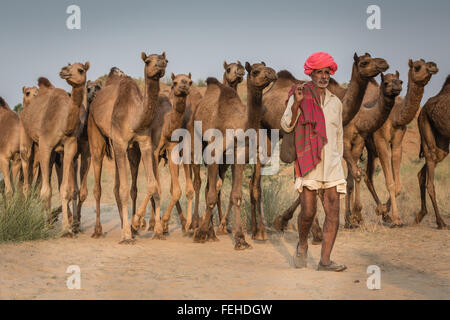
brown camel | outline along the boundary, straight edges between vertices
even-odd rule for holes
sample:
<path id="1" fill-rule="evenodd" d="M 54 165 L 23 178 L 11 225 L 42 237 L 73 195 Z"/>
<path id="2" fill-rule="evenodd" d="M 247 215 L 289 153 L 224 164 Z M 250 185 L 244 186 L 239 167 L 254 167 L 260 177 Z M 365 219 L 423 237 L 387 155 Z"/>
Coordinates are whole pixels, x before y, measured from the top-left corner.
<path id="1" fill-rule="evenodd" d="M 392 227 L 397 227 L 402 225 L 397 206 L 396 197 L 401 193 L 400 174 L 400 168 L 402 152 L 402 142 L 406 129 L 406 125 L 410 123 L 416 115 L 419 109 L 425 86 L 434 74 L 438 72 L 437 65 L 433 62 L 426 62 L 422 59 L 413 62 L 410 58 L 409 62 L 408 83 L 407 92 L 405 98 L 397 97 L 395 104 L 386 122 L 374 134 L 369 136 L 366 142 L 366 147 L 368 151 L 368 160 L 365 181 L 377 205 L 376 211 L 378 215 L 382 215 L 384 221 L 390 223 Z M 389 192 L 389 199 L 386 204 L 382 204 L 377 195 L 373 183 L 374 159 L 378 155 L 382 167 L 386 183 L 386 187 Z M 374 86 L 374 90 L 369 91 L 376 94 L 377 88 Z M 390 211 L 392 217 L 388 216 Z"/>
<path id="2" fill-rule="evenodd" d="M 168 223 L 170 219 L 171 213 L 175 205 L 179 205 L 179 200 L 181 197 L 181 189 L 179 183 L 179 164 L 172 161 L 172 152 L 179 142 L 171 142 L 172 132 L 183 127 L 183 122 L 185 115 L 188 94 L 192 85 L 191 72 L 187 75 L 179 73 L 176 77 L 172 72 L 171 76 L 172 82 L 172 87 L 170 95 L 172 102 L 172 110 L 164 115 L 163 124 L 161 130 L 159 143 L 154 152 L 155 157 L 154 161 L 159 164 L 160 155 L 165 152 L 168 159 L 171 178 L 171 200 L 162 218 L 164 232 L 168 234 Z M 191 178 L 190 163 L 183 164 L 186 180 L 186 194 L 188 201 L 188 206 L 187 213 L 190 220 L 192 216 L 192 202 L 194 190 Z M 183 215 L 181 210 L 178 211 L 183 231 L 185 231 L 186 220 Z"/>
<path id="3" fill-rule="evenodd" d="M 20 123 L 19 116 L 13 111 L 2 97 L 0 97 L 0 136 L 2 137 L 0 140 L 0 169 L 4 177 L 5 189 L 5 194 L 10 196 L 14 191 L 12 182 L 16 180 L 21 167 L 19 154 L 20 150 L 20 135 L 19 137 Z"/>
<path id="4" fill-rule="evenodd" d="M 245 70 L 240 61 L 235 62 L 237 63 L 232 63 L 228 64 L 225 60 L 223 66 L 225 70 L 225 71 L 223 75 L 223 84 L 232 88 L 236 90 L 239 83 L 241 83 L 245 75 Z"/>
<path id="5" fill-rule="evenodd" d="M 396 74 L 385 74 L 381 73 L 381 79 L 379 95 L 376 99 L 369 101 L 363 101 L 362 107 L 353 119 L 344 128 L 344 133 L 343 137 L 344 143 L 344 159 L 346 160 L 348 168 L 347 183 L 346 206 L 345 227 L 349 228 L 358 226 L 362 219 L 361 213 L 362 207 L 360 197 L 360 176 L 356 179 L 353 178 L 352 172 L 358 172 L 358 161 L 361 158 L 367 136 L 379 129 L 387 119 L 395 103 L 395 99 L 400 93 L 402 89 L 402 82 L 399 78 L 399 74 L 397 70 Z M 353 198 L 353 189 L 355 189 L 355 196 L 352 209 L 351 208 L 351 202 Z"/>
<path id="6" fill-rule="evenodd" d="M 332 93 L 336 94 L 343 103 L 343 112 L 342 117 L 344 126 L 350 122 L 360 109 L 362 101 L 368 85 L 378 74 L 387 70 L 389 66 L 385 60 L 381 58 L 372 58 L 370 54 L 366 53 L 360 57 L 355 53 L 353 57 L 353 64 L 351 78 L 348 88 L 342 88 L 334 79 L 330 79 L 328 88 Z M 302 83 L 301 81 L 296 79 L 287 71 L 281 71 L 278 79 L 270 90 L 263 96 L 264 112 L 262 123 L 264 128 L 280 130 L 280 137 L 289 138 L 293 141 L 293 133 L 289 133 L 290 137 L 281 130 L 280 121 L 285 109 L 285 103 L 289 89 L 295 84 Z M 288 221 L 291 219 L 296 209 L 300 203 L 300 194 L 292 205 L 284 212 L 274 220 L 274 226 L 276 230 L 283 231 L 287 226 Z M 320 243 L 321 239 L 321 231 L 316 217 L 311 230 L 314 236 L 314 243 Z M 357 171 L 354 176 L 359 176 L 361 171 Z M 293 144 L 288 147 L 294 148 Z"/>
<path id="7" fill-rule="evenodd" d="M 50 184 L 50 160 L 53 151 L 64 150 L 63 167 L 63 174 L 60 192 L 63 213 L 62 228 L 65 236 L 73 236 L 71 226 L 69 222 L 68 205 L 73 193 L 73 159 L 77 151 L 77 137 L 81 131 L 82 127 L 80 119 L 82 114 L 86 112 L 87 105 L 86 82 L 86 74 L 89 68 L 89 61 L 84 64 L 80 63 L 69 64 L 60 70 L 60 77 L 66 80 L 68 84 L 72 86 L 71 97 L 62 89 L 55 88 L 46 78 L 40 78 L 38 82 L 39 86 L 39 93 L 22 112 L 20 116 L 21 120 L 20 151 L 24 176 L 29 176 L 30 156 L 32 149 L 33 142 L 39 144 L 39 161 L 42 172 L 42 182 L 41 195 L 49 210 L 52 190 Z M 29 189 L 29 181 L 25 178 L 24 189 L 26 194 Z"/>
<path id="8" fill-rule="evenodd" d="M 143 97 L 136 83 L 132 78 L 113 74 L 105 87 L 98 93 L 91 106 L 88 127 L 88 134 L 93 163 L 96 182 L 94 192 L 97 208 L 97 217 L 94 237 L 103 236 L 100 220 L 100 197 L 101 193 L 100 180 L 102 160 L 107 148 L 107 144 L 111 143 L 116 165 L 116 175 L 114 191 L 122 223 L 122 237 L 120 243 L 128 243 L 133 242 L 130 225 L 128 219 L 128 177 L 126 167 L 127 158 L 130 149 L 138 149 L 143 161 L 146 173 L 148 186 L 144 201 L 131 220 L 131 227 L 135 230 L 143 229 L 146 206 L 150 198 L 154 199 L 156 207 L 156 222 L 154 238 L 161 238 L 163 230 L 160 219 L 160 188 L 154 173 L 156 164 L 153 160 L 153 154 L 152 139 L 150 127 L 159 104 L 158 97 L 160 88 L 159 79 L 164 76 L 167 60 L 164 51 L 162 55 L 153 54 L 148 56 L 143 52 L 141 57 L 145 64 L 144 74 L 145 78 L 145 91 Z"/>
<path id="9" fill-rule="evenodd" d="M 202 121 L 202 132 L 194 132 L 193 121 L 189 126 L 192 138 L 195 134 L 203 136 L 207 130 L 212 129 L 219 130 L 224 138 L 226 134 L 226 129 L 238 130 L 259 129 L 262 113 L 262 90 L 277 78 L 274 70 L 266 66 L 264 62 L 251 65 L 247 62 L 244 68 L 248 71 L 247 84 L 247 107 L 243 104 L 235 90 L 218 82 L 216 78 L 208 78 L 205 95 L 198 105 L 193 116 L 194 121 Z M 212 164 L 207 164 L 208 178 L 206 197 L 207 206 L 199 228 L 195 230 L 194 241 L 201 242 L 208 240 L 217 240 L 212 223 L 212 211 L 217 201 L 218 166 L 215 160 Z M 245 249 L 251 246 L 245 241 L 240 214 L 242 193 L 242 177 L 244 164 L 237 164 L 236 147 L 235 145 L 235 158 L 232 166 L 232 200 L 235 216 L 234 233 L 235 249 Z M 227 145 L 227 139 L 223 139 L 223 152 L 231 147 Z M 193 165 L 195 177 L 198 177 L 199 165 Z M 215 155 L 217 157 L 223 157 L 223 154 Z M 194 180 L 194 188 L 197 186 Z M 208 145 L 213 141 L 208 141 Z M 247 144 L 246 153 L 248 154 Z"/>
<path id="10" fill-rule="evenodd" d="M 448 75 L 444 84 L 440 92 L 435 96 L 429 99 L 425 105 L 421 109 L 418 119 L 418 123 L 421 139 L 421 148 L 420 157 L 425 157 L 425 164 L 418 173 L 418 177 L 421 196 L 421 211 L 416 214 L 415 222 L 419 224 L 427 213 L 425 188 L 429 194 L 434 210 L 438 229 L 449 229 L 439 213 L 434 186 L 434 171 L 437 164 L 446 158 L 449 152 L 450 132 L 450 75 Z"/>

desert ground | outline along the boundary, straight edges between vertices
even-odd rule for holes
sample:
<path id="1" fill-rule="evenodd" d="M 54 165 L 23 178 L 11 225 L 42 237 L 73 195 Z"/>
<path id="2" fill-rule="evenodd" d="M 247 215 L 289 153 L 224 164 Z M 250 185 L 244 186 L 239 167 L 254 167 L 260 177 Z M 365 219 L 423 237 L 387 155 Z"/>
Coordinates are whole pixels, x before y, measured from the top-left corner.
<path id="1" fill-rule="evenodd" d="M 363 183 L 362 194 L 364 224 L 358 229 L 350 230 L 344 229 L 344 204 L 341 200 L 341 225 L 332 255 L 333 261 L 346 264 L 348 268 L 344 273 L 327 273 L 315 271 L 320 255 L 320 246 L 310 245 L 308 267 L 304 269 L 294 269 L 292 259 L 298 239 L 296 224 L 298 209 L 285 232 L 281 234 L 274 231 L 271 225 L 273 218 L 289 206 L 296 196 L 292 180 L 293 165 L 281 165 L 278 175 L 263 178 L 263 208 L 269 239 L 263 243 L 253 242 L 249 233 L 247 239 L 253 249 L 235 252 L 231 236 L 220 236 L 220 242 L 194 243 L 190 234 L 183 234 L 175 211 L 172 215 L 169 234 L 166 240 L 152 240 L 152 232 L 141 231 L 134 245 L 120 245 L 120 221 L 112 190 L 114 182 L 114 163 L 106 160 L 102 177 L 102 221 L 105 238 L 91 239 L 95 223 L 95 201 L 93 195 L 93 173 L 91 169 L 88 179 L 89 196 L 82 209 L 82 233 L 73 239 L 62 238 L 16 243 L 0 244 L 0 299 L 450 299 L 450 238 L 448 230 L 437 230 L 431 204 L 428 199 L 429 214 L 419 226 L 412 224 L 415 214 L 420 208 L 420 196 L 416 174 L 425 161 L 418 159 L 419 147 L 419 136 L 415 120 L 409 125 L 403 144 L 403 160 L 401 170 L 403 191 L 398 200 L 401 217 L 406 225 L 399 229 L 391 229 L 381 223 L 381 219 L 375 213 L 375 204 Z M 450 157 L 437 166 L 435 182 L 438 202 L 444 220 L 450 225 L 450 202 L 449 191 Z M 369 276 L 366 272 L 368 265 L 377 265 L 381 270 L 381 290 L 368 290 L 366 283 Z M 68 290 L 66 283 L 69 275 L 66 271 L 70 265 L 79 265 L 81 273 L 81 289 Z M 169 202 L 169 169 L 161 164 L 162 197 L 161 208 L 163 213 Z M 243 192 L 243 220 L 250 228 L 248 184 L 252 169 L 246 168 Z M 374 183 L 382 200 L 387 200 L 382 169 L 378 165 Z M 145 190 L 144 169 L 141 165 L 138 183 L 138 203 L 142 200 Z M 230 176 L 224 181 L 222 201 L 224 210 L 228 201 Z M 54 177 L 53 206 L 59 205 L 59 195 Z M 204 182 L 201 193 L 200 212 L 204 209 Z M 323 223 L 324 213 L 319 203 L 319 221 Z M 187 203 L 183 194 L 182 203 L 184 211 Z"/>

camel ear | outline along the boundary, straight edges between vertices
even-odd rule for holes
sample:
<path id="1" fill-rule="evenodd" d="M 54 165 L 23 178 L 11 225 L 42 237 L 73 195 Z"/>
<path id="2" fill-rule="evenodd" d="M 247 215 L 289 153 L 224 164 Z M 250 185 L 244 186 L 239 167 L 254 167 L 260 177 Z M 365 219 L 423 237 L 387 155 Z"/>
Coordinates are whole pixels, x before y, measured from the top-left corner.
<path id="1" fill-rule="evenodd" d="M 399 74 L 398 70 L 396 70 L 396 74 L 397 78 L 399 78 Z"/>
<path id="2" fill-rule="evenodd" d="M 227 69 L 228 65 L 226 61 L 224 61 L 223 65 L 224 69 Z"/>
<path id="3" fill-rule="evenodd" d="M 24 85 L 22 89 L 23 94 L 25 94 L 26 87 Z"/>
<path id="4" fill-rule="evenodd" d="M 174 80 L 175 78 L 175 76 L 173 72 L 171 74 L 171 79 Z"/>
<path id="5" fill-rule="evenodd" d="M 408 65 L 411 69 L 413 67 L 413 63 L 412 59 L 409 59 L 408 64 Z"/>
<path id="6" fill-rule="evenodd" d="M 238 59 L 237 64 L 242 66 L 241 62 L 240 62 Z"/>
<path id="7" fill-rule="evenodd" d="M 163 51 L 162 55 L 164 58 L 165 60 L 166 58 L 166 53 L 164 52 Z"/>
<path id="8" fill-rule="evenodd" d="M 246 61 L 245 66 L 245 68 L 249 74 L 251 71 L 251 66 L 248 61 L 247 63 Z"/>
<path id="9" fill-rule="evenodd" d="M 191 74 L 190 71 L 188 75 L 189 79 L 191 79 Z"/>
<path id="10" fill-rule="evenodd" d="M 141 55 L 141 59 L 145 62 L 147 58 L 147 56 L 145 52 L 142 52 Z"/>
<path id="11" fill-rule="evenodd" d="M 359 59 L 357 53 L 355 51 L 353 58 L 355 63 L 356 62 L 357 63 Z"/>
<path id="12" fill-rule="evenodd" d="M 85 72 L 86 71 L 88 71 L 90 67 L 90 63 L 88 60 L 84 65 Z"/>
<path id="13" fill-rule="evenodd" d="M 261 61 L 261 65 L 262 63 L 265 67 L 266 66 L 265 62 Z"/>

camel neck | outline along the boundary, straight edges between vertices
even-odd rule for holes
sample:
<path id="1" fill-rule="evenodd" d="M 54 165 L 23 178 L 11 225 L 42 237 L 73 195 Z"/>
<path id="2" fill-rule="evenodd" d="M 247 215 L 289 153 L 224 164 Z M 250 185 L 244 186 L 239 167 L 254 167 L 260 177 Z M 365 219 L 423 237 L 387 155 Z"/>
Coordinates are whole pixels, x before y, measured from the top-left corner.
<path id="1" fill-rule="evenodd" d="M 142 112 L 139 118 L 141 123 L 139 127 L 148 126 L 153 119 L 157 105 L 160 88 L 159 79 L 157 80 L 146 78 L 145 83 L 145 89 L 143 105 Z"/>
<path id="2" fill-rule="evenodd" d="M 179 96 L 173 95 L 173 109 L 176 113 L 178 115 L 182 117 L 184 114 L 186 107 L 186 102 L 187 96 L 185 95 L 181 95 Z"/>
<path id="3" fill-rule="evenodd" d="M 248 120 L 249 128 L 259 128 L 262 116 L 262 90 L 251 85 L 247 81 L 247 104 Z"/>
<path id="4" fill-rule="evenodd" d="M 394 126 L 404 126 L 410 123 L 415 117 L 420 106 L 424 91 L 424 86 L 416 84 L 411 78 L 410 73 L 408 76 L 408 87 L 406 95 L 400 106 L 394 111 L 392 118 L 392 122 Z"/>
<path id="5" fill-rule="evenodd" d="M 368 83 L 368 79 L 361 77 L 358 71 L 355 62 L 353 65 L 352 74 L 349 86 L 343 100 L 343 113 L 342 111 L 343 126 L 347 125 L 355 116 L 359 112 L 360 108 Z"/>
<path id="6" fill-rule="evenodd" d="M 360 133 L 370 133 L 374 132 L 380 128 L 385 122 L 389 116 L 390 113 L 395 102 L 395 97 L 386 96 L 380 87 L 378 97 L 376 101 L 376 105 L 371 108 L 362 107 L 355 118 L 356 119 L 355 124 L 357 128 Z"/>
<path id="7" fill-rule="evenodd" d="M 72 105 L 76 107 L 84 106 L 86 109 L 87 105 L 87 90 L 85 85 L 82 85 L 77 87 L 73 87 L 71 93 L 71 97 Z"/>

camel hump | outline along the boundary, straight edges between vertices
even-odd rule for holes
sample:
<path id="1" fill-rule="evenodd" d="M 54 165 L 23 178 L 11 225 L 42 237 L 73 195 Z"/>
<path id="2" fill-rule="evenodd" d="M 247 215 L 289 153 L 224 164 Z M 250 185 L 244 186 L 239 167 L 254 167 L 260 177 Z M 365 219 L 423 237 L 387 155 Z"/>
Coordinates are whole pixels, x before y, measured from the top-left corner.
<path id="1" fill-rule="evenodd" d="M 5 100 L 4 101 L 3 97 L 0 97 L 0 107 L 2 108 L 9 109 L 9 107 Z"/>
<path id="2" fill-rule="evenodd" d="M 45 88 L 54 88 L 54 87 L 48 79 L 44 77 L 40 77 L 38 80 L 38 85 L 40 89 Z"/>
<path id="3" fill-rule="evenodd" d="M 208 85 L 212 85 L 214 84 L 216 85 L 220 84 L 220 83 L 217 78 L 213 77 L 208 77 L 206 81 L 207 86 Z"/>
<path id="4" fill-rule="evenodd" d="M 292 74 L 292 73 L 287 70 L 282 70 L 277 73 L 277 78 L 293 80 L 295 81 L 297 80 Z"/>
<path id="5" fill-rule="evenodd" d="M 446 81 L 445 81 L 441 90 L 439 93 L 439 94 L 447 91 L 450 91 L 450 74 L 449 74 L 446 79 Z"/>

